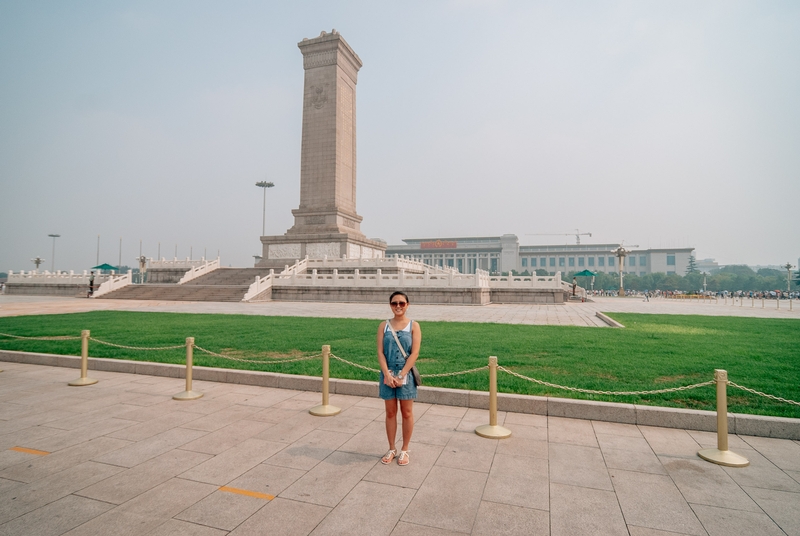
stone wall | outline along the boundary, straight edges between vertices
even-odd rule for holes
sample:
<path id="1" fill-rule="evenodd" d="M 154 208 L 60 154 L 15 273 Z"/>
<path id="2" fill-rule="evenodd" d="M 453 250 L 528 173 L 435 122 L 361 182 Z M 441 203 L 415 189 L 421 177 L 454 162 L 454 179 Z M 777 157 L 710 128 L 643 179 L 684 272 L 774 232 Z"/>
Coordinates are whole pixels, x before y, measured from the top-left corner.
<path id="1" fill-rule="evenodd" d="M 147 283 L 159 283 L 161 284 L 176 283 L 185 275 L 188 269 L 184 267 L 182 268 L 152 268 L 147 271 Z"/>
<path id="2" fill-rule="evenodd" d="M 74 297 L 78 296 L 85 297 L 88 293 L 88 285 L 78 284 L 47 284 L 25 283 L 7 283 L 6 286 L 5 294 L 10 295 L 28 295 L 51 296 L 65 296 Z M 95 290 L 100 286 L 96 283 Z"/>
<path id="3" fill-rule="evenodd" d="M 491 303 L 512 304 L 518 303 L 522 304 L 526 303 L 535 304 L 563 304 L 566 300 L 566 292 L 558 289 L 531 289 L 509 288 L 491 288 Z"/>
<path id="4" fill-rule="evenodd" d="M 396 290 L 400 290 L 407 293 L 412 304 L 443 304 L 466 305 L 488 305 L 490 301 L 490 290 L 486 288 L 467 289 L 451 288 L 401 288 L 325 287 L 296 286 L 292 287 L 276 286 L 272 288 L 271 297 L 273 301 L 343 302 L 364 303 L 388 303 L 390 294 Z M 265 301 L 270 298 L 260 296 L 258 301 Z"/>

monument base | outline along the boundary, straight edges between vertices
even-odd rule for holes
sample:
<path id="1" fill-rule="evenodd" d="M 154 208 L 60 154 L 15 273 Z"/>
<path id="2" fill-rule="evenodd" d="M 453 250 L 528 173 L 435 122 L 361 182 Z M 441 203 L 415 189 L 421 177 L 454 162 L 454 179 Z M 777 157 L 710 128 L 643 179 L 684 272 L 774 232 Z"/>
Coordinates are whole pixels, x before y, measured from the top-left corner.
<path id="1" fill-rule="evenodd" d="M 310 259 L 337 258 L 347 257 L 351 259 L 364 258 L 382 258 L 387 247 L 385 242 L 381 242 L 345 233 L 328 233 L 302 234 L 292 235 L 288 233 L 280 236 L 262 236 L 260 239 L 262 243 L 262 258 L 254 265 L 259 268 L 283 269 L 287 265 L 293 265 L 297 260 L 304 259 L 307 255 Z"/>

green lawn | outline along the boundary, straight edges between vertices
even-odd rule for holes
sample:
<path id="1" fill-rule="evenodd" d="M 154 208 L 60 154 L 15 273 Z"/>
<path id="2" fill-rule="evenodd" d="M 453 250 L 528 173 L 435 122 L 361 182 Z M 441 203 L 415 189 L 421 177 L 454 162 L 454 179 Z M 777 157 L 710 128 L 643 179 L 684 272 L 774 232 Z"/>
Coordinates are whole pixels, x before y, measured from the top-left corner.
<path id="1" fill-rule="evenodd" d="M 626 329 L 435 322 L 422 322 L 423 341 L 419 367 L 423 374 L 461 371 L 485 365 L 489 355 L 496 355 L 501 365 L 525 375 L 558 384 L 598 390 L 647 390 L 692 384 L 711 379 L 715 368 L 727 369 L 732 382 L 792 400 L 800 400 L 800 351 L 797 345 L 800 323 L 796 320 L 664 315 L 612 314 Z M 219 353 L 242 358 L 282 358 L 318 354 L 323 344 L 330 344 L 333 354 L 376 369 L 375 337 L 378 320 L 340 319 L 131 312 L 93 312 L 76 314 L 0 318 L 0 332 L 26 336 L 79 335 L 82 328 L 91 330 L 92 337 L 119 344 L 150 347 L 182 344 L 187 336 L 195 336 L 197 345 Z M 500 392 L 508 392 L 714 410 L 714 387 L 668 394 L 643 396 L 595 396 L 542 387 L 500 372 L 498 378 Z M 800 417 L 800 408 L 729 388 L 729 408 L 731 412 Z M 229 367 L 312 375 L 321 374 L 320 360 L 264 365 L 237 362 L 210 357 L 196 350 L 195 365 Z M 90 343 L 90 356 L 183 363 L 184 350 L 134 351 Z M 80 341 L 21 341 L 0 337 L 0 349 L 79 355 Z M 487 371 L 466 375 L 426 380 L 426 385 L 454 388 L 487 390 Z M 331 376 L 341 378 L 376 380 L 372 373 L 332 360 Z"/>

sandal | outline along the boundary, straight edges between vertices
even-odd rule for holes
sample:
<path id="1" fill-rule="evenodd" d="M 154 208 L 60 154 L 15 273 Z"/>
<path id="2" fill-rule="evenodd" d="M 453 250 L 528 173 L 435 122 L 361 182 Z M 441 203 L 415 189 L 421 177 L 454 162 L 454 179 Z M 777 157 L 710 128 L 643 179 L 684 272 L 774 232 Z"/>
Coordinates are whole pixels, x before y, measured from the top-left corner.
<path id="1" fill-rule="evenodd" d="M 381 463 L 385 465 L 387 465 L 391 463 L 394 459 L 398 452 L 394 449 L 390 449 L 381 459 Z"/>
<path id="2" fill-rule="evenodd" d="M 401 466 L 406 466 L 408 465 L 410 461 L 409 456 L 409 451 L 401 450 L 398 459 L 398 465 Z"/>

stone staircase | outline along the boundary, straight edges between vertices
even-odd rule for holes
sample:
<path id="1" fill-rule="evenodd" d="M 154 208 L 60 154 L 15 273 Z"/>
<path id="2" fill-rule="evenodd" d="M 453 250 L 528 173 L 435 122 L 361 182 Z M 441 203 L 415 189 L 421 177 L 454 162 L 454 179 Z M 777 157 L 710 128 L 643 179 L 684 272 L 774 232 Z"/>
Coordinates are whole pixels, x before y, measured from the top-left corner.
<path id="1" fill-rule="evenodd" d="M 250 285 L 254 281 L 256 276 L 264 276 L 270 272 L 262 268 L 220 268 L 182 285 L 172 284 L 157 284 L 129 285 L 100 297 L 99 299 L 120 299 L 143 300 L 183 301 L 238 302 L 242 300 Z"/>

